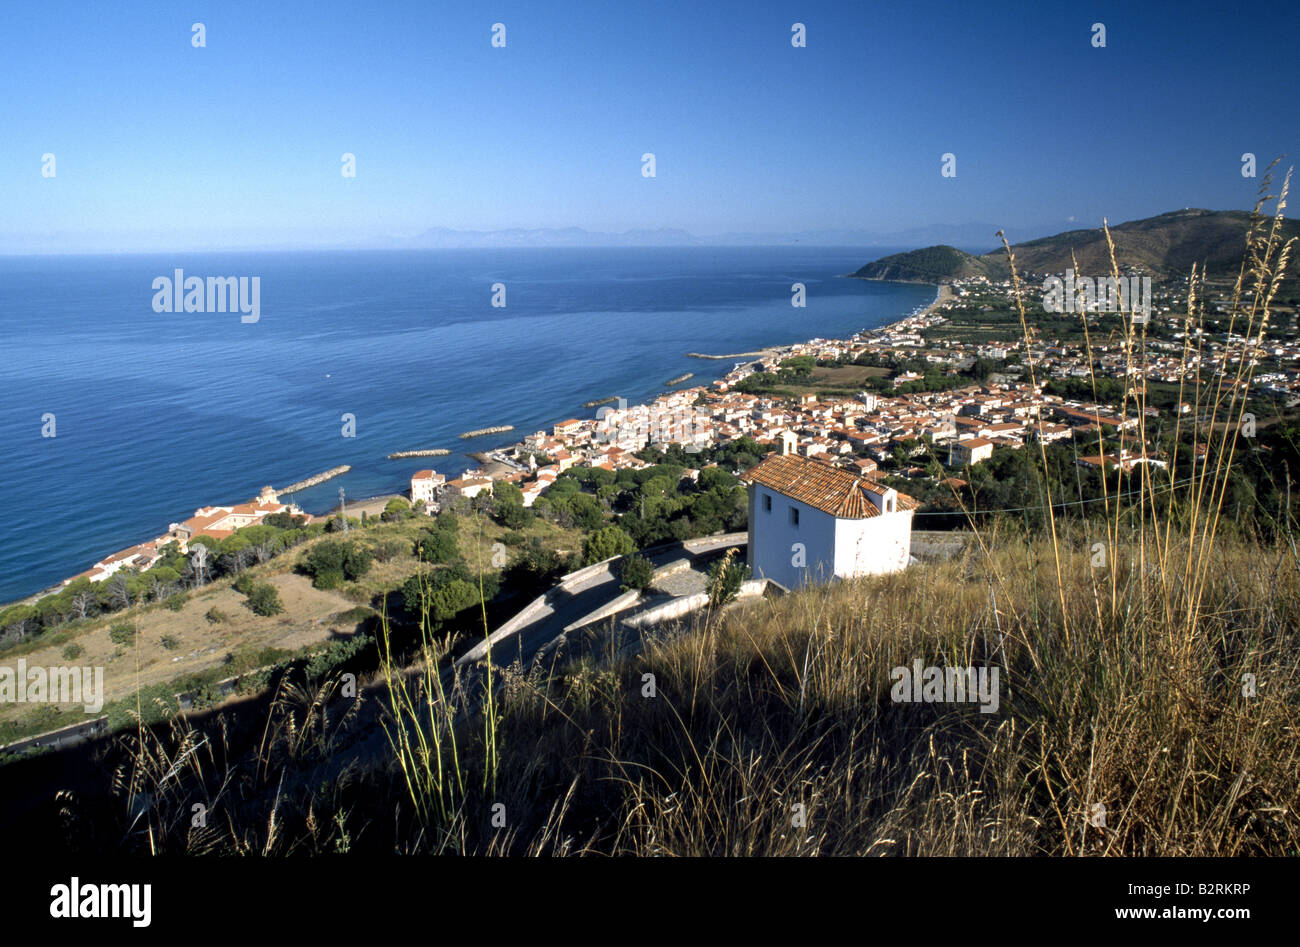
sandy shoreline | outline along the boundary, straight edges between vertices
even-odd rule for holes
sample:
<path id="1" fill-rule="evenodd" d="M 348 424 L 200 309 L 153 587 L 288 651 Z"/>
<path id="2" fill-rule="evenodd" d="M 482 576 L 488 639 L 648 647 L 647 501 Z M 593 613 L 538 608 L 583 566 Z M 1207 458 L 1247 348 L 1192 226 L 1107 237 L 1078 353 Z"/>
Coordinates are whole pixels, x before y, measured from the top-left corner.
<path id="1" fill-rule="evenodd" d="M 786 352 L 796 345 L 807 344 L 808 339 L 803 341 L 765 347 L 754 351 L 714 355 L 695 352 L 686 353 L 686 357 L 715 360 L 738 359 L 760 360 L 773 357 Z M 928 314 L 955 296 L 949 283 L 936 283 L 936 298 L 925 307 L 895 321 L 869 330 L 860 330 L 860 333 L 873 332 L 896 327 L 905 323 L 910 319 Z"/>
<path id="2" fill-rule="evenodd" d="M 951 285 L 947 283 L 934 284 L 936 288 L 936 297 L 932 302 L 923 308 L 891 323 L 879 327 L 870 331 L 874 332 L 894 328 L 905 325 L 911 319 L 930 314 L 940 306 L 954 298 L 954 294 Z"/>

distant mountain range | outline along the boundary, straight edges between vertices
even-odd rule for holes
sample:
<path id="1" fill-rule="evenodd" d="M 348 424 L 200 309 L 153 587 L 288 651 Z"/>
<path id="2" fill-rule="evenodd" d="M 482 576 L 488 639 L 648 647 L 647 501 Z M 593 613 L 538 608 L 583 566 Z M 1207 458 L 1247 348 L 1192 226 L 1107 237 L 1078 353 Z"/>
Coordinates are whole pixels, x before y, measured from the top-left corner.
<path id="1" fill-rule="evenodd" d="M 630 230 L 616 233 L 585 230 L 578 227 L 535 229 L 518 228 L 488 231 L 459 230 L 442 227 L 429 229 L 414 237 L 373 240 L 370 245 L 391 248 L 431 249 L 521 247 L 680 246 L 854 246 L 891 248 L 937 242 L 948 243 L 982 251 L 995 245 L 997 227 L 986 222 L 913 228 L 900 231 L 873 231 L 858 229 L 825 229 L 794 232 L 730 232 L 712 235 L 698 235 L 676 228 Z M 1049 227 L 1009 231 L 1013 239 L 1024 239 Z"/>
<path id="2" fill-rule="evenodd" d="M 1133 266 L 1162 279 L 1190 274 L 1193 264 L 1203 265 L 1212 276 L 1237 272 L 1242 262 L 1249 216 L 1246 212 L 1187 209 L 1111 226 L 1116 259 L 1122 269 Z M 1010 275 L 1003 248 L 977 255 L 946 245 L 939 245 L 887 256 L 862 266 L 852 276 L 866 279 L 934 283 L 974 276 L 1003 279 Z M 1060 273 L 1076 264 L 1080 275 L 1107 275 L 1111 270 L 1109 251 L 1101 228 L 1069 231 L 1012 245 L 1019 273 Z M 1289 218 L 1283 225 L 1284 238 L 1300 235 L 1300 222 Z"/>

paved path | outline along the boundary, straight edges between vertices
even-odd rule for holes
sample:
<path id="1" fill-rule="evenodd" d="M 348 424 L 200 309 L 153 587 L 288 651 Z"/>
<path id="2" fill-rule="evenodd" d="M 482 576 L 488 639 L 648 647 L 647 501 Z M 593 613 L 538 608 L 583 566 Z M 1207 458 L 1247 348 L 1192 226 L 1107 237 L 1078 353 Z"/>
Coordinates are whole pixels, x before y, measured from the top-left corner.
<path id="1" fill-rule="evenodd" d="M 533 602 L 491 636 L 491 659 L 494 666 L 517 662 L 526 667 L 538 652 L 562 634 L 567 626 L 609 605 L 623 593 L 614 570 L 619 562 L 617 558 L 579 571 Z M 730 546 L 745 547 L 746 533 L 732 533 L 669 544 L 640 552 L 658 568 L 685 559 L 692 569 L 703 570 L 707 562 Z M 457 663 L 463 666 L 479 662 L 487 656 L 487 644 L 480 644 L 465 654 Z"/>

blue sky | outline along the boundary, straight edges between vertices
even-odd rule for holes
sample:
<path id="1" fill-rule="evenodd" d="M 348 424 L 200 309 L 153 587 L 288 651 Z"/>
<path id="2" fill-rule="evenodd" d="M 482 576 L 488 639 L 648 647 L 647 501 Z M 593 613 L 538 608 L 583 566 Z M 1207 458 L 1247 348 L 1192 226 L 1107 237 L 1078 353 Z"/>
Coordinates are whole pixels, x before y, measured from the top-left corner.
<path id="1" fill-rule="evenodd" d="M 437 228 L 582 227 L 590 230 L 677 227 L 699 234 L 844 228 L 884 231 L 977 221 L 1013 228 L 1126 220 L 1185 206 L 1248 207 L 1259 183 L 1240 176 L 1242 152 L 1254 152 L 1262 168 L 1279 153 L 1295 153 L 1300 126 L 1294 73 L 1300 16 L 1281 4 L 1261 20 L 1208 3 L 701 3 L 255 3 L 11 3 L 0 39 L 0 249 L 142 249 L 358 242 Z M 957 178 L 940 177 L 940 155 L 957 155 Z M 643 152 L 656 153 L 657 178 L 640 176 Z M 794 22 L 807 24 L 807 49 L 789 43 Z M 357 155 L 356 179 L 339 174 L 344 151 Z M 207 48 L 190 46 L 193 22 L 207 26 Z M 494 22 L 506 24 L 507 48 L 489 45 Z M 1106 24 L 1107 48 L 1090 45 L 1092 23 Z M 56 155 L 57 177 L 40 176 L 44 153 Z"/>

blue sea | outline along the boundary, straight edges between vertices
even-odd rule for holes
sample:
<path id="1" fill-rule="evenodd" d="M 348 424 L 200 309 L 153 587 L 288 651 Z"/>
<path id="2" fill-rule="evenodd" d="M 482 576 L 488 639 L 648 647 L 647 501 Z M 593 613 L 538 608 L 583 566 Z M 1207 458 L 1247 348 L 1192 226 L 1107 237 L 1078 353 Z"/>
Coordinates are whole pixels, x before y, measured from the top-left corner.
<path id="1" fill-rule="evenodd" d="M 451 476 L 476 464 L 464 453 L 500 446 L 568 417 L 595 416 L 583 402 L 618 394 L 633 403 L 653 398 L 670 378 L 694 371 L 688 385 L 706 383 L 730 371 L 734 362 L 686 358 L 685 352 L 732 353 L 817 337 L 839 337 L 896 320 L 932 300 L 934 288 L 843 279 L 843 275 L 892 249 L 772 247 L 454 250 L 379 252 L 242 253 L 0 258 L 0 511 L 0 602 L 22 597 L 88 568 L 104 555 L 161 533 L 202 505 L 245 501 L 266 484 L 281 486 L 345 463 L 352 472 L 293 496 L 310 513 L 335 508 L 340 486 L 354 499 L 405 490 L 412 471 L 431 466 Z M 259 276 L 261 318 L 244 324 L 237 313 L 155 313 L 153 281 L 180 268 L 188 276 Z M 389 461 L 390 451 L 449 447 L 450 456 Z M 463 442 L 456 436 L 465 430 L 511 424 L 515 431 Z M 807 285 L 807 308 L 790 306 L 793 282 Z M 506 308 L 491 307 L 493 283 L 506 285 Z M 343 437 L 343 414 L 355 415 L 355 438 Z M 43 416 L 54 414 L 55 437 L 42 437 Z"/>

